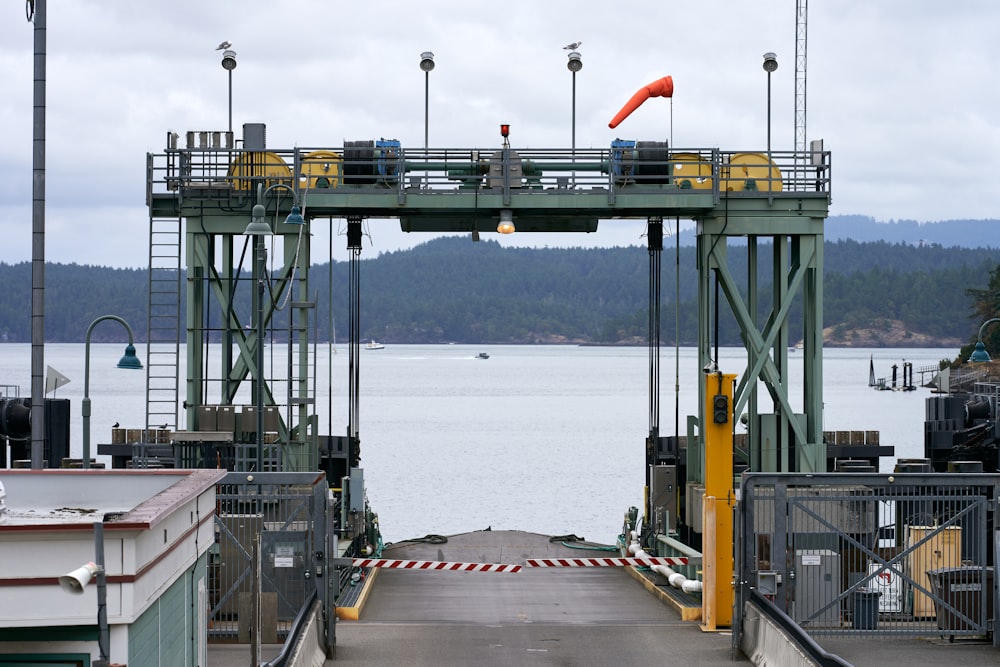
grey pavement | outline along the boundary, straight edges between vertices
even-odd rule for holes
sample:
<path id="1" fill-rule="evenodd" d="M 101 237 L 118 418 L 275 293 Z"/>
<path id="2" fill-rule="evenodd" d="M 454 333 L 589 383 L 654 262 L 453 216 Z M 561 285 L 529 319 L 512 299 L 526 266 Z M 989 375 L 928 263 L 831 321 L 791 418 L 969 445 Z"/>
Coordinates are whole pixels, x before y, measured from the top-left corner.
<path id="1" fill-rule="evenodd" d="M 655 664 L 728 665 L 734 663 L 729 633 L 703 633 L 695 623 L 681 621 L 678 613 L 658 600 L 621 567 L 594 567 L 586 568 L 527 568 L 518 573 L 420 572 L 389 569 L 380 570 L 359 621 L 338 623 L 336 659 L 329 664 L 344 665 L 569 665 Z M 612 552 L 572 548 L 543 535 L 513 531 L 482 531 L 449 537 L 446 543 L 421 542 L 392 545 L 382 554 L 387 558 L 460 562 L 521 563 L 527 558 L 595 558 L 619 555 Z M 736 655 L 736 663 L 747 661 Z"/>
<path id="2" fill-rule="evenodd" d="M 246 644 L 214 643 L 209 645 L 208 654 L 208 667 L 248 667 L 251 663 L 251 647 Z M 261 661 L 265 661 L 277 656 L 281 649 L 281 645 L 264 645 L 261 650 Z"/>
<path id="3" fill-rule="evenodd" d="M 824 649 L 839 656 L 856 667 L 877 667 L 889 665 L 959 665 L 965 667 L 1000 666 L 1000 649 L 994 648 L 991 641 L 981 640 L 957 639 L 953 642 L 940 637 L 853 637 L 833 638 L 821 637 L 816 639 Z"/>
<path id="4" fill-rule="evenodd" d="M 359 620 L 336 623 L 336 657 L 325 664 L 343 666 L 397 665 L 433 666 L 482 665 L 498 666 L 543 665 L 603 666 L 616 664 L 711 665 L 749 664 L 746 657 L 732 651 L 730 632 L 704 633 L 696 622 L 682 621 L 678 611 L 665 604 L 622 568 L 564 568 L 556 569 L 525 569 L 518 573 L 429 572 L 383 569 L 373 579 Z M 388 547 L 385 558 L 469 562 L 518 563 L 527 558 L 598 557 L 617 554 L 569 549 L 537 534 L 502 531 L 487 531 L 450 537 L 446 543 L 407 543 Z M 856 666 L 923 664 L 1000 665 L 1000 652 L 987 642 L 936 638 L 819 638 L 820 645 Z M 210 649 L 210 667 L 236 667 L 250 664 L 248 646 L 213 645 Z M 265 659 L 276 654 L 280 647 L 265 647 Z"/>

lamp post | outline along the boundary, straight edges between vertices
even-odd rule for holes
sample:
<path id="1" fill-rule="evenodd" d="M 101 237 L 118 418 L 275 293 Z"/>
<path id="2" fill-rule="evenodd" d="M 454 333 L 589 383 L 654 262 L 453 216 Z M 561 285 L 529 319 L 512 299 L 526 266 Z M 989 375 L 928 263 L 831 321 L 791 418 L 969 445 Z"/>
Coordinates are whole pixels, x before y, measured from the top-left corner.
<path id="1" fill-rule="evenodd" d="M 775 71 L 778 67 L 778 63 L 776 59 L 776 54 L 772 52 L 768 52 L 763 55 L 763 68 L 767 75 L 767 148 L 769 162 L 771 151 L 771 73 Z"/>
<path id="2" fill-rule="evenodd" d="M 82 465 L 85 470 L 90 468 L 90 428 L 91 402 L 89 396 L 90 353 L 90 345 L 91 333 L 97 324 L 106 320 L 113 320 L 124 326 L 128 334 L 128 344 L 123 355 L 117 364 L 117 368 L 138 370 L 142 369 L 142 365 L 136 354 L 132 329 L 124 319 L 113 315 L 107 315 L 96 318 L 90 325 L 86 333 L 85 350 L 84 395 L 82 401 L 83 433 L 83 455 Z"/>
<path id="3" fill-rule="evenodd" d="M 992 323 L 1000 322 L 1000 318 L 991 318 L 984 322 L 979 329 L 977 341 L 974 349 L 967 362 L 977 363 L 978 362 L 987 362 L 991 361 L 991 357 L 986 349 L 982 339 L 985 328 Z"/>
<path id="4" fill-rule="evenodd" d="M 33 122 L 32 145 L 32 244 L 31 303 L 31 469 L 42 469 L 45 438 L 45 399 L 44 327 L 45 261 L 46 107 L 46 82 L 47 0 L 37 0 L 27 5 L 29 19 L 33 24 L 34 55 L 33 62 Z"/>
<path id="5" fill-rule="evenodd" d="M 230 49 L 226 49 L 223 53 L 221 64 L 228 74 L 228 131 L 232 134 L 232 71 L 237 67 L 236 52 Z"/>
<path id="6" fill-rule="evenodd" d="M 583 66 L 581 54 L 573 49 L 568 55 L 567 67 L 572 74 L 572 91 L 571 136 L 571 151 L 572 161 L 575 166 L 575 129 L 576 123 L 575 119 L 576 97 L 576 73 L 581 70 Z M 573 185 L 575 188 L 575 169 L 573 175 Z"/>
<path id="7" fill-rule="evenodd" d="M 278 183 L 264 189 L 262 185 L 258 186 L 257 202 L 253 207 L 251 220 L 243 233 L 253 239 L 255 254 L 254 277 L 257 287 L 254 300 L 256 343 L 255 363 L 256 367 L 255 383 L 256 415 L 256 472 L 263 472 L 263 443 L 264 379 L 263 375 L 264 361 L 264 348 L 263 343 L 265 335 L 264 318 L 264 300 L 267 293 L 266 263 L 267 259 L 266 248 L 263 237 L 272 235 L 273 231 L 267 221 L 264 200 L 265 195 L 272 189 L 281 188 L 289 190 L 293 198 L 293 205 L 289 214 L 285 220 L 286 224 L 304 224 L 295 190 L 284 184 Z"/>
<path id="8" fill-rule="evenodd" d="M 429 126 L 428 122 L 429 114 L 429 74 L 435 68 L 434 55 L 431 51 L 426 51 L 421 53 L 420 68 L 425 74 L 425 118 L 424 127 L 425 131 L 424 142 L 425 154 L 429 144 Z"/>

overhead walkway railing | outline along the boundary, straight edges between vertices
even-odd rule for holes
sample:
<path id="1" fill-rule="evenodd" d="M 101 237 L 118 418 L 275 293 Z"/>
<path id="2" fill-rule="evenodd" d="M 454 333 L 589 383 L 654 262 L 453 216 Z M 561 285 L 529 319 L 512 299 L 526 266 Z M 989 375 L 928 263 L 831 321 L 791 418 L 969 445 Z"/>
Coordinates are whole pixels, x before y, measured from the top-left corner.
<path id="1" fill-rule="evenodd" d="M 663 213 L 664 195 L 672 195 L 671 205 L 681 215 L 716 206 L 722 197 L 749 198 L 829 198 L 831 179 L 830 152 L 758 151 L 729 151 L 712 148 L 670 148 L 665 142 L 616 140 L 606 149 L 475 148 L 406 148 L 391 140 L 345 142 L 345 146 L 277 149 L 246 150 L 246 141 L 231 150 L 213 145 L 178 147 L 175 139 L 162 154 L 150 154 L 147 188 L 148 202 L 152 209 L 159 204 L 176 210 L 176 200 L 220 200 L 251 205 L 257 184 L 284 183 L 299 192 L 307 208 L 322 209 L 325 216 L 351 210 L 372 216 L 402 217 L 400 213 L 412 208 L 450 210 L 468 206 L 463 199 L 481 206 L 540 208 L 551 214 L 577 209 L 606 212 L 623 218 Z"/>

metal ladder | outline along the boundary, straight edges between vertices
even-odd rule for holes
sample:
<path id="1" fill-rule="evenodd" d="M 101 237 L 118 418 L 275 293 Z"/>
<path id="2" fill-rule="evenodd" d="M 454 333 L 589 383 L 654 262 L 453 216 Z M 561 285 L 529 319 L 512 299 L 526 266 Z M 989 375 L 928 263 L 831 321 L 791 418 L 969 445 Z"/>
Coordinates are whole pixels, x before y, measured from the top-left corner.
<path id="1" fill-rule="evenodd" d="M 179 357 L 181 334 L 181 294 L 182 280 L 181 259 L 182 217 L 155 217 L 150 215 L 147 328 L 146 435 L 160 428 L 176 430 L 178 422 L 179 370 Z"/>
<path id="2" fill-rule="evenodd" d="M 306 471 L 316 469 L 318 465 L 316 450 L 317 417 L 315 413 L 316 378 L 315 373 L 316 300 L 295 300 L 294 295 L 299 292 L 300 284 L 307 281 L 301 276 L 293 280 L 288 287 L 292 292 L 288 322 L 288 394 L 286 422 L 288 431 L 287 442 L 289 447 L 283 462 L 285 469 Z"/>

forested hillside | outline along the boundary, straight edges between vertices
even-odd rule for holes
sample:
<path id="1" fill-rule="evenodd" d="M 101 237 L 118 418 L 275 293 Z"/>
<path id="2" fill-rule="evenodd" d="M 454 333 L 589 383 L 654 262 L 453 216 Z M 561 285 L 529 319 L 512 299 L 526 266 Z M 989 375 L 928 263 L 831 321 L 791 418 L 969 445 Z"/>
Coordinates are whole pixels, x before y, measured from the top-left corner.
<path id="1" fill-rule="evenodd" d="M 472 244 L 467 237 L 438 238 L 410 250 L 387 253 L 361 261 L 361 338 L 396 343 L 533 343 L 537 342 L 640 343 L 646 341 L 649 255 L 645 247 L 512 249 L 492 240 Z M 908 331 L 925 334 L 948 345 L 974 337 L 981 321 L 966 290 L 984 290 L 998 262 L 997 250 L 881 242 L 829 241 L 824 246 L 824 325 L 852 329 L 873 327 L 886 320 L 900 320 Z M 146 271 L 50 264 L 46 270 L 46 340 L 53 342 L 82 342 L 91 320 L 112 313 L 129 320 L 139 341 L 146 340 Z M 663 249 L 661 294 L 662 339 L 673 343 L 676 316 L 680 321 L 680 343 L 696 344 L 696 250 L 681 246 L 678 259 L 674 247 Z M 347 340 L 348 264 L 335 262 L 331 296 L 328 263 L 311 268 L 311 286 L 318 291 L 317 328 L 319 339 Z M 30 262 L 0 266 L 0 333 L 7 341 L 30 341 Z M 240 280 L 238 314 L 241 321 L 250 323 L 249 280 Z M 737 326 L 726 317 L 720 326 L 720 343 L 739 346 Z M 746 276 L 745 252 L 739 247 L 730 248 L 734 276 Z M 121 340 L 122 332 L 113 327 L 97 327 L 92 341 Z M 285 324 L 277 316 L 272 334 L 276 340 L 284 339 Z M 758 266 L 770 266 L 769 245 L 761 245 Z M 761 304 L 767 304 L 771 285 L 760 285 Z M 209 305 L 211 320 L 218 322 L 218 306 Z M 800 320 L 801 303 L 792 319 Z M 329 303 L 335 308 L 331 327 Z"/>

